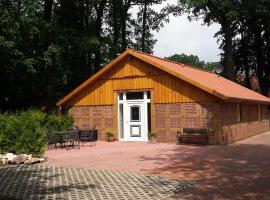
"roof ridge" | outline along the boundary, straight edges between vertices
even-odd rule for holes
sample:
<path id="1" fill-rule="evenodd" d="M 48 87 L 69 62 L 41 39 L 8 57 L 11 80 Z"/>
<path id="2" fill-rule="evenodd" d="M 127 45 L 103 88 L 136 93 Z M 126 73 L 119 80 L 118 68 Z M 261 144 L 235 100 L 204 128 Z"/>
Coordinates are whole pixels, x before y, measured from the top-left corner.
<path id="1" fill-rule="evenodd" d="M 163 58 L 150 54 L 140 51 L 133 49 L 130 48 L 131 51 L 134 51 L 138 53 L 146 55 L 152 57 L 168 62 L 169 62 L 179 65 L 185 65 L 180 67 L 187 67 L 191 68 L 205 72 L 207 72 L 218 76 L 217 74 L 211 71 L 210 71 L 197 67 L 182 63 L 178 62 Z"/>

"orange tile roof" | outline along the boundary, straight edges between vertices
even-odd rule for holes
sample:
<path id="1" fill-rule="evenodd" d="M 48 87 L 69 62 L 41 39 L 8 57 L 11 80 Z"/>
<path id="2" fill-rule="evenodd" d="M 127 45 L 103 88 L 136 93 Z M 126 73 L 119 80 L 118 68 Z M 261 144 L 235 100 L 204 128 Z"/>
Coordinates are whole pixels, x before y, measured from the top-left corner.
<path id="1" fill-rule="evenodd" d="M 237 101 L 256 102 L 261 103 L 270 104 L 270 98 L 264 96 L 251 90 L 244 87 L 236 83 L 222 77 L 212 72 L 207 71 L 183 64 L 161 58 L 148 54 L 130 49 L 128 49 L 123 53 L 83 83 L 67 95 L 56 104 L 59 106 L 65 104 L 66 102 L 94 81 L 100 76 L 112 67 L 126 56 L 131 55 L 136 57 L 148 63 L 177 77 L 185 81 L 226 101 Z"/>
<path id="2" fill-rule="evenodd" d="M 139 57 L 145 60 L 151 61 L 152 64 L 156 64 L 161 66 L 173 72 L 181 78 L 187 80 L 188 82 L 195 83 L 195 85 L 200 87 L 200 88 L 212 93 L 219 97 L 223 96 L 225 100 L 242 100 L 262 102 L 270 103 L 270 98 L 264 96 L 240 85 L 227 79 L 212 72 L 207 71 L 183 64 L 161 58 L 141 52 L 132 50 L 135 54 L 139 54 Z"/>

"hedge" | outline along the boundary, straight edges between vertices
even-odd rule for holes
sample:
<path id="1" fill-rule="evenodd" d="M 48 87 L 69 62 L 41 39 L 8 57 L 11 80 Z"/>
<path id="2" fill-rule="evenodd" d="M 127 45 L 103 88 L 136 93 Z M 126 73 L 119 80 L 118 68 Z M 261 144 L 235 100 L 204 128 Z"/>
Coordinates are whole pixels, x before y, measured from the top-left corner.
<path id="1" fill-rule="evenodd" d="M 0 153 L 5 153 L 9 152 L 17 154 L 32 154 L 36 156 L 42 156 L 46 148 L 47 134 L 48 130 L 56 130 L 58 131 L 65 130 L 73 126 L 73 121 L 72 117 L 67 115 L 59 116 L 53 115 L 55 114 L 48 115 L 39 111 L 33 110 L 28 111 L 15 113 L 6 113 L 0 114 Z"/>

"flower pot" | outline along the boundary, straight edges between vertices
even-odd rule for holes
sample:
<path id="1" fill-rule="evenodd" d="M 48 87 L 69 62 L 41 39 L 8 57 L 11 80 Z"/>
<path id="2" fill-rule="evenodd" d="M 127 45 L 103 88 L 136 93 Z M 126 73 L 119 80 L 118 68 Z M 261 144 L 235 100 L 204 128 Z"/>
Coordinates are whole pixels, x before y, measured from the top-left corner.
<path id="1" fill-rule="evenodd" d="M 149 142 L 152 143 L 157 143 L 158 141 L 157 142 L 157 137 L 151 137 L 150 139 L 149 137 Z"/>
<path id="2" fill-rule="evenodd" d="M 114 142 L 115 141 L 115 137 L 113 136 L 108 136 L 107 139 L 108 142 Z"/>

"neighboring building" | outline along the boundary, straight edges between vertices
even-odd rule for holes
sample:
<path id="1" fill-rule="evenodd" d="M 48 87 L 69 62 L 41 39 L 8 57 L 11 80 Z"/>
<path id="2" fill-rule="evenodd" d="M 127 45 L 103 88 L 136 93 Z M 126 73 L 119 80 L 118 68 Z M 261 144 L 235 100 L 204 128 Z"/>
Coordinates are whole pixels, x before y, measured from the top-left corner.
<path id="1" fill-rule="evenodd" d="M 255 91 L 259 93 L 261 93 L 261 91 L 258 79 L 256 75 L 257 74 L 252 74 L 249 79 L 250 80 L 250 84 L 251 90 Z M 244 85 L 245 81 L 245 75 L 243 74 L 239 74 L 236 78 L 236 79 L 240 84 Z M 270 96 L 270 91 L 269 89 L 268 96 L 269 98 Z M 269 86 L 270 88 L 270 85 Z"/>
<path id="2" fill-rule="evenodd" d="M 101 140 L 105 139 L 104 131 L 109 128 L 115 130 L 120 141 L 148 141 L 147 133 L 151 130 L 159 131 L 158 142 L 176 142 L 176 133 L 181 128 L 207 128 L 209 131 L 209 144 L 225 144 L 229 143 L 264 132 L 269 130 L 268 109 L 268 104 L 270 104 L 270 99 L 213 73 L 170 61 L 150 55 L 132 50 L 127 50 L 122 54 L 86 81 L 57 103 L 58 106 L 63 106 L 69 109 L 70 114 L 74 115 L 75 123 L 80 129 L 89 129 L 96 127 L 99 131 L 99 136 Z"/>

